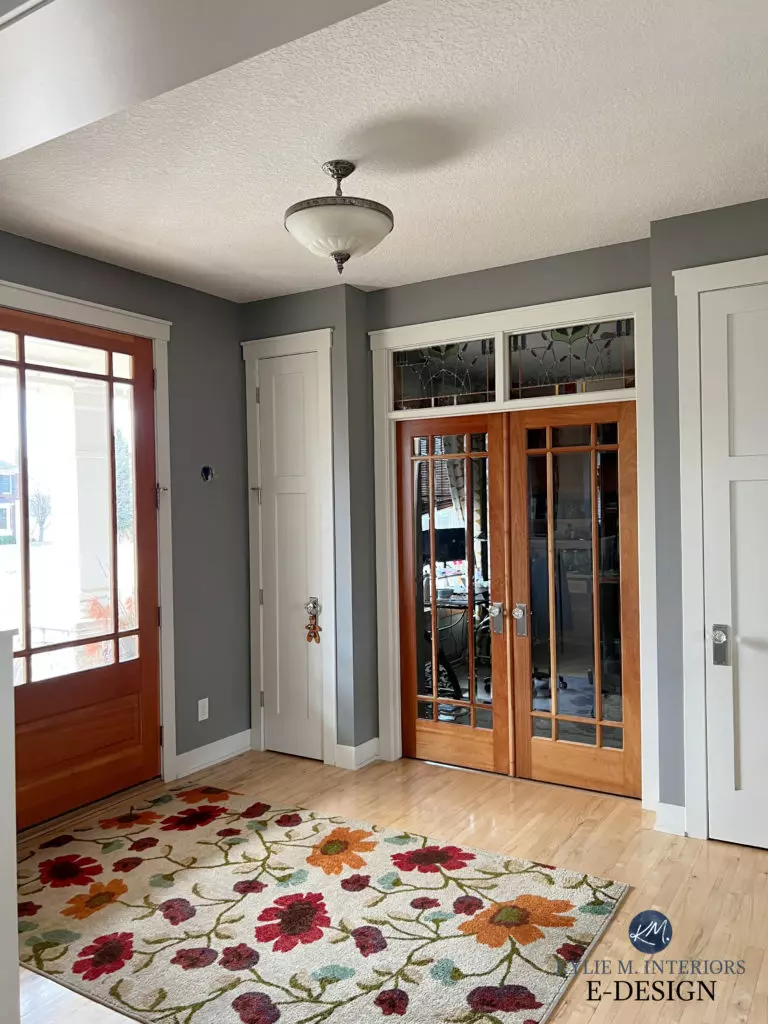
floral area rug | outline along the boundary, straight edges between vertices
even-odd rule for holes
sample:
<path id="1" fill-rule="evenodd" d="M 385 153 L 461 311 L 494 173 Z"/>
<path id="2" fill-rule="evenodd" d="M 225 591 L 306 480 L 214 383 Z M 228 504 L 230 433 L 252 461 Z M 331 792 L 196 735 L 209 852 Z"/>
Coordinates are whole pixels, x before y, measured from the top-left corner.
<path id="1" fill-rule="evenodd" d="M 420 1024 L 540 1024 L 548 1017 L 580 962 L 589 952 L 629 887 L 604 879 L 440 842 L 409 832 L 398 833 L 301 809 L 279 808 L 209 786 L 164 793 L 147 803 L 20 850 L 19 879 L 20 960 L 23 965 L 135 1019 L 153 1024 L 354 1024 L 392 1017 Z"/>

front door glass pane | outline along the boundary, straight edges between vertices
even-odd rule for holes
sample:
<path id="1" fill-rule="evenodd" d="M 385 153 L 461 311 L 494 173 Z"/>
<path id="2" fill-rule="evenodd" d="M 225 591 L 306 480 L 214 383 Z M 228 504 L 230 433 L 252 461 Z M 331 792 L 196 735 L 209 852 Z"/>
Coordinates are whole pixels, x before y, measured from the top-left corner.
<path id="1" fill-rule="evenodd" d="M 29 370 L 26 375 L 27 421 L 27 449 L 29 488 L 31 646 L 58 644 L 113 631 L 112 592 L 112 494 L 108 384 L 101 381 Z M 46 667 L 36 670 L 33 663 L 32 678 L 45 678 Z M 50 674 L 63 674 L 59 667 Z"/>
<path id="2" fill-rule="evenodd" d="M 118 630 L 123 631 L 138 628 L 136 516 L 136 495 L 133 407 L 133 385 L 115 383 L 113 387 L 114 401 L 114 447 L 118 588 Z"/>
<path id="3" fill-rule="evenodd" d="M 23 613 L 23 523 L 21 513 L 21 463 L 19 437 L 19 376 L 18 369 L 0 365 L 0 630 L 17 630 L 13 640 L 14 649 L 22 649 L 24 644 Z"/>

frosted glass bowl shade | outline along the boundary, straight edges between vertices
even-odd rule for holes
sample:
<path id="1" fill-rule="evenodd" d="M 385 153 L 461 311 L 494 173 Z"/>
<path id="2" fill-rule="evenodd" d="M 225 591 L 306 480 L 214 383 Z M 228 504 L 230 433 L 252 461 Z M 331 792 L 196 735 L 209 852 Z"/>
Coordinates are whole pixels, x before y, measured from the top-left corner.
<path id="1" fill-rule="evenodd" d="M 289 233 L 308 250 L 318 256 L 327 258 L 336 253 L 346 253 L 350 256 L 359 256 L 369 252 L 383 240 L 393 229 L 393 215 L 387 207 L 371 200 L 345 196 L 331 196 L 312 199 L 294 204 L 285 213 L 284 224 Z"/>

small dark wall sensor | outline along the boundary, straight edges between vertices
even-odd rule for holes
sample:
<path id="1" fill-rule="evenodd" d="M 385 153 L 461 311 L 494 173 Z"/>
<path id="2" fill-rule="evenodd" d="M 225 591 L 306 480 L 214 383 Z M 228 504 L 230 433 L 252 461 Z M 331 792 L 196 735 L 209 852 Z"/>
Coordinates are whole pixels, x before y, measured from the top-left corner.
<path id="1" fill-rule="evenodd" d="M 201 477 L 204 482 L 211 482 L 214 478 L 215 475 L 213 467 L 208 465 L 204 465 L 201 469 Z"/>

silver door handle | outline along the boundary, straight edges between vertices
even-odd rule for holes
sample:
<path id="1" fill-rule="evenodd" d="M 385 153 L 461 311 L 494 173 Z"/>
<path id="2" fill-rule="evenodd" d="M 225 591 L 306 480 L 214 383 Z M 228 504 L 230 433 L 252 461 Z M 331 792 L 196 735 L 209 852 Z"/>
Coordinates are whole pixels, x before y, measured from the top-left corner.
<path id="1" fill-rule="evenodd" d="M 528 609 L 525 603 L 517 602 L 514 607 L 511 614 L 515 621 L 515 635 L 518 637 L 526 637 L 528 634 L 527 615 Z"/>
<path id="2" fill-rule="evenodd" d="M 493 633 L 498 634 L 503 634 L 504 628 L 504 605 L 500 602 L 493 602 L 489 608 L 489 613 L 491 621 L 491 628 Z"/>
<path id="3" fill-rule="evenodd" d="M 729 626 L 722 624 L 714 624 L 711 632 L 713 664 L 717 666 L 728 666 L 730 663 L 730 631 Z"/>

